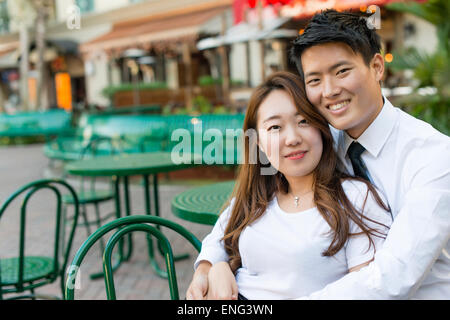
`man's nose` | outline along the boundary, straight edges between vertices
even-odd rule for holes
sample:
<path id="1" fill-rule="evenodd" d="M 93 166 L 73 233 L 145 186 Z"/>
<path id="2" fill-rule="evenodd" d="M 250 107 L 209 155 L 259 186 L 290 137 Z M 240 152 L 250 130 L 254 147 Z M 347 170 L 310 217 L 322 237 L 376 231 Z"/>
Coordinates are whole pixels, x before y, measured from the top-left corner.
<path id="1" fill-rule="evenodd" d="M 340 94 L 341 90 L 339 86 L 337 85 L 336 84 L 331 77 L 325 77 L 323 81 L 323 88 L 322 93 L 323 97 L 328 98 L 333 98 Z"/>

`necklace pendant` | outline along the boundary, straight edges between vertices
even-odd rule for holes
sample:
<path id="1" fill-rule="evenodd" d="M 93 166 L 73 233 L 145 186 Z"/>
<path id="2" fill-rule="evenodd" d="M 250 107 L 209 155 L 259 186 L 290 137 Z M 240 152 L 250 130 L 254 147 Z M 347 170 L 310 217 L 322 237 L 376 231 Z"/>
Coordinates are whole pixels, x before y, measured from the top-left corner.
<path id="1" fill-rule="evenodd" d="M 295 206 L 298 207 L 299 197 L 297 196 L 294 197 Z"/>

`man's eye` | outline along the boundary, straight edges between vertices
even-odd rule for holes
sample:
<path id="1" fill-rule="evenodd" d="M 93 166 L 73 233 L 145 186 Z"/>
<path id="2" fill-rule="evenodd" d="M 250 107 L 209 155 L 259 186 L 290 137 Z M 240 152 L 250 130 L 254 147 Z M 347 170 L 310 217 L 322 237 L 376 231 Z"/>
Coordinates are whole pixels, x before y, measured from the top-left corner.
<path id="1" fill-rule="evenodd" d="M 312 79 L 308 81 L 307 84 L 309 85 L 313 85 L 318 83 L 319 81 L 319 79 Z"/>
<path id="2" fill-rule="evenodd" d="M 345 73 L 351 69 L 349 68 L 345 68 L 343 69 L 342 69 L 337 72 L 337 75 Z"/>

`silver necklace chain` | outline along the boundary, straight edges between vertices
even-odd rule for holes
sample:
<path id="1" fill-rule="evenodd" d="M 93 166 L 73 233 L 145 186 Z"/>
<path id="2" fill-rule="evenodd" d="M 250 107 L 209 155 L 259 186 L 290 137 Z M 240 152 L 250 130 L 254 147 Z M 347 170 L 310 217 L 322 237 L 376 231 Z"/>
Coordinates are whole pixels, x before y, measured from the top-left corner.
<path id="1" fill-rule="evenodd" d="M 294 201 L 295 207 L 298 207 L 300 199 L 300 198 L 301 197 L 297 196 L 294 195 L 290 192 L 294 198 Z M 302 194 L 301 196 L 303 196 L 312 192 L 314 191 L 312 190 L 311 190 L 307 192 Z"/>

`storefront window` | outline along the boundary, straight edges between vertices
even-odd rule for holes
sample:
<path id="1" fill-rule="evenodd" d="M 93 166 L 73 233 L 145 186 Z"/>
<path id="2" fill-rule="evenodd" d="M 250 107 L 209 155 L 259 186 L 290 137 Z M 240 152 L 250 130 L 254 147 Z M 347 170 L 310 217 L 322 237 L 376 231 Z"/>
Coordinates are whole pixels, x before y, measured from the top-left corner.
<path id="1" fill-rule="evenodd" d="M 4 33 L 9 31 L 9 15 L 7 7 L 7 1 L 0 1 L 0 33 Z"/>

